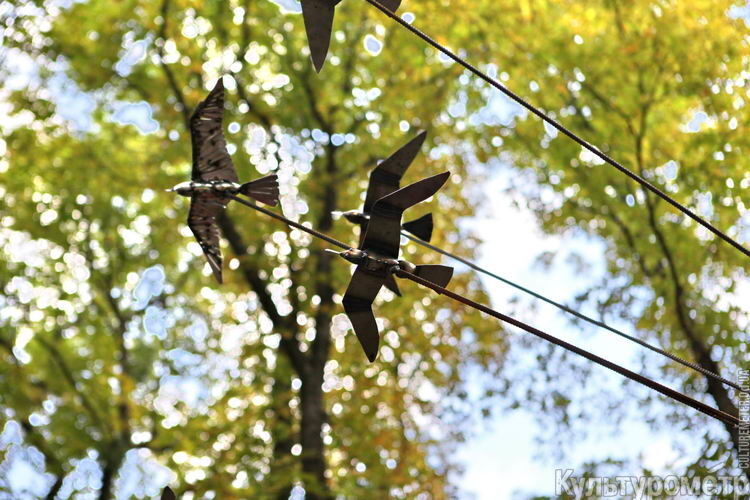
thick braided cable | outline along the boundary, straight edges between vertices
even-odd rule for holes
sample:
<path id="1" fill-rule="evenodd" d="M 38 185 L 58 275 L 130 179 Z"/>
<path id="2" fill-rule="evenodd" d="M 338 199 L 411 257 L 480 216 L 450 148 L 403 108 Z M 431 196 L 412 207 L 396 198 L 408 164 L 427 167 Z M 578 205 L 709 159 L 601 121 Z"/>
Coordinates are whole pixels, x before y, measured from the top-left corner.
<path id="1" fill-rule="evenodd" d="M 750 250 L 680 203 L 641 176 L 627 168 L 543 112 L 487 74 L 460 57 L 391 11 L 376 0 L 364 0 L 419 38 L 512 99 L 523 107 L 578 144 L 661 198 L 680 211 L 734 247 L 746 256 L 750 258 Z"/>

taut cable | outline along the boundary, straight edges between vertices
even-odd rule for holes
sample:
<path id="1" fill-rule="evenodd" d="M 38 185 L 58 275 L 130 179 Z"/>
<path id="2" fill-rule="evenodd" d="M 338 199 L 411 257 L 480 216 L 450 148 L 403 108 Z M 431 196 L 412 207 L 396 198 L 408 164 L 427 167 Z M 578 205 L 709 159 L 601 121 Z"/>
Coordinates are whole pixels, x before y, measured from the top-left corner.
<path id="1" fill-rule="evenodd" d="M 303 225 L 274 212 L 259 206 L 243 198 L 230 194 L 228 197 L 242 204 L 293 227 L 341 248 L 347 250 L 352 247 L 325 234 Z"/>
<path id="2" fill-rule="evenodd" d="M 402 230 L 403 236 L 420 245 L 457 261 L 475 270 L 547 303 L 567 313 L 596 326 L 604 329 L 662 355 L 682 365 L 744 393 L 750 393 L 750 390 L 745 389 L 740 385 L 698 365 L 660 348 L 652 345 L 636 337 L 630 335 L 603 322 L 587 316 L 561 303 L 557 302 L 512 281 L 496 274 L 468 260 L 408 234 Z"/>
<path id="3" fill-rule="evenodd" d="M 594 362 L 656 391 L 672 399 L 676 400 L 720 421 L 735 426 L 739 426 L 739 418 L 717 409 L 637 373 L 629 370 L 608 360 L 529 325 L 474 301 L 404 270 L 398 270 L 394 273 L 401 278 L 408 279 L 456 301 L 503 321 Z"/>
<path id="4" fill-rule="evenodd" d="M 705 414 L 730 425 L 739 425 L 739 419 L 665 386 L 644 376 L 629 370 L 594 354 L 490 308 L 417 276 L 404 270 L 396 270 L 395 274 L 400 277 L 408 279 L 459 302 L 524 330 L 600 365 L 605 367 L 677 401 L 692 407 Z M 226 195 L 231 199 L 288 225 L 348 251 L 351 247 L 329 236 L 255 204 L 243 198 L 233 195 Z"/>
<path id="5" fill-rule="evenodd" d="M 568 137 L 575 142 L 661 198 L 680 211 L 743 253 L 746 257 L 750 257 L 750 250 L 677 201 L 636 173 L 627 168 L 537 108 L 487 74 L 466 61 L 388 9 L 376 0 L 365 0 L 401 26 L 425 42 L 509 97 L 529 111 Z"/>

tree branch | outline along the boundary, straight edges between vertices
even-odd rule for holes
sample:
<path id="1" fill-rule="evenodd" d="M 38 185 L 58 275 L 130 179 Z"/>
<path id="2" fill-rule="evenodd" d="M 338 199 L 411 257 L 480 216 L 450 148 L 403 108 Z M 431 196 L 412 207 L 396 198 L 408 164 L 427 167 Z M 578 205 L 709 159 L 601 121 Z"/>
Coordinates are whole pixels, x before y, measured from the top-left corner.
<path id="1" fill-rule="evenodd" d="M 161 7 L 161 12 L 162 24 L 159 31 L 159 36 L 160 40 L 155 41 L 159 58 L 159 63 L 163 70 L 167 79 L 169 85 L 174 95 L 177 100 L 187 129 L 189 129 L 190 114 L 182 91 L 178 84 L 176 79 L 169 65 L 164 62 L 164 45 L 167 40 L 167 35 L 170 0 L 163 0 Z"/>
<path id="2" fill-rule="evenodd" d="M 296 322 L 291 316 L 283 317 L 278 311 L 273 299 L 266 289 L 264 280 L 259 277 L 259 270 L 249 265 L 243 257 L 247 256 L 247 248 L 233 222 L 224 212 L 217 220 L 224 236 L 229 243 L 232 250 L 240 259 L 241 264 L 240 268 L 245 279 L 258 298 L 259 303 L 281 335 L 281 346 L 290 359 L 295 370 L 300 376 L 306 371 L 304 355 L 299 348 L 299 342 L 296 336 Z"/>
<path id="3" fill-rule="evenodd" d="M 73 374 L 59 351 L 40 335 L 36 335 L 35 340 L 44 347 L 60 370 L 63 376 L 75 393 L 81 399 L 81 403 L 93 419 L 95 424 L 103 431 L 109 431 L 108 427 L 105 426 L 100 416 L 84 391 L 80 390 Z"/>

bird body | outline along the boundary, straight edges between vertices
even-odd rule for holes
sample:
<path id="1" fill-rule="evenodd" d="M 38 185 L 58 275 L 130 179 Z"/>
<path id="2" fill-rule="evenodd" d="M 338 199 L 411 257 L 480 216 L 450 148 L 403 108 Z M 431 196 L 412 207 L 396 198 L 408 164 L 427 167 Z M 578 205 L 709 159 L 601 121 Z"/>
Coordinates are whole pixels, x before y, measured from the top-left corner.
<path id="1" fill-rule="evenodd" d="M 173 191 L 180 195 L 187 197 L 191 197 L 194 195 L 207 192 L 233 194 L 239 194 L 242 185 L 238 183 L 226 181 L 210 181 L 206 182 L 194 181 L 185 181 L 172 188 Z"/>
<path id="2" fill-rule="evenodd" d="M 339 254 L 344 258 L 357 266 L 342 301 L 346 313 L 369 360 L 373 362 L 377 355 L 379 344 L 379 331 L 372 306 L 382 286 L 387 285 L 398 290 L 393 277 L 393 270 L 401 268 L 422 276 L 443 286 L 448 284 L 452 276 L 453 269 L 445 266 L 415 266 L 399 260 L 401 220 L 404 211 L 435 194 L 448 179 L 449 173 L 445 172 L 422 180 L 398 190 L 380 199 L 374 203 L 364 238 L 358 249 L 350 249 Z"/>
<path id="3" fill-rule="evenodd" d="M 180 195 L 191 198 L 188 220 L 188 225 L 200 246 L 218 282 L 222 284 L 222 257 L 220 247 L 220 234 L 217 217 L 222 214 L 231 199 L 230 195 L 241 194 L 273 206 L 278 203 L 279 192 L 277 175 L 269 175 L 241 185 L 227 148 L 222 129 L 224 106 L 224 89 L 221 77 L 205 100 L 198 105 L 190 119 L 193 160 L 191 180 L 176 185 L 170 190 Z"/>

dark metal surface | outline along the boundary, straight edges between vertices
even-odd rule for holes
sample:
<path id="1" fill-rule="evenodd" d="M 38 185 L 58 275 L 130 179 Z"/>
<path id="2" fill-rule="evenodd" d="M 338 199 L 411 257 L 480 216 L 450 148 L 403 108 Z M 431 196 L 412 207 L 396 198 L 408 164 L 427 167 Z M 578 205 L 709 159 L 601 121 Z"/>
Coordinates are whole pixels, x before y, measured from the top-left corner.
<path id="1" fill-rule="evenodd" d="M 311 56 L 316 72 L 320 72 L 325 62 L 330 43 L 335 7 L 342 0 L 301 0 L 303 17 Z"/>
<path id="2" fill-rule="evenodd" d="M 379 331 L 373 311 L 372 306 L 385 280 L 386 273 L 370 271 L 360 265 L 356 269 L 351 279 L 342 301 L 343 306 L 358 339 L 369 361 L 374 361 L 377 356 L 379 345 Z"/>
<path id="3" fill-rule="evenodd" d="M 425 141 L 427 135 L 426 131 L 423 131 L 393 154 L 378 165 L 371 171 L 365 200 L 362 212 L 367 218 L 365 222 L 360 224 L 360 247 L 363 242 L 372 209 L 376 201 L 394 192 L 400 188 L 400 183 L 406 171 L 413 162 Z M 404 228 L 410 227 L 409 232 L 417 231 L 419 237 L 425 237 L 429 242 L 432 232 L 432 216 L 429 214 L 429 220 L 425 219 L 403 223 Z M 394 281 L 393 288 L 398 289 Z M 430 227 L 424 227 L 427 222 Z"/>
<path id="4" fill-rule="evenodd" d="M 399 277 L 411 280 L 436 292 L 519 328 L 611 370 L 652 389 L 666 396 L 691 407 L 707 415 L 730 425 L 739 426 L 739 418 L 724 412 L 639 374 L 634 372 L 556 337 L 483 305 L 466 298 L 430 281 L 403 270 L 398 270 L 394 272 Z"/>
<path id="5" fill-rule="evenodd" d="M 426 242 L 430 242 L 434 226 L 432 213 L 429 213 L 414 220 L 403 223 L 402 228 L 405 232 L 409 233 Z"/>
<path id="6" fill-rule="evenodd" d="M 223 283 L 222 268 L 222 257 L 220 247 L 220 232 L 216 219 L 225 208 L 225 197 L 209 193 L 204 193 L 192 196 L 188 218 L 188 225 L 200 246 L 208 262 L 215 277 L 219 283 Z"/>
<path id="7" fill-rule="evenodd" d="M 279 200 L 279 192 L 278 175 L 272 174 L 243 184 L 238 191 L 239 193 L 257 200 L 265 204 L 273 206 L 277 205 Z"/>
<path id="8" fill-rule="evenodd" d="M 404 210 L 434 195 L 444 184 L 451 175 L 448 171 L 422 180 L 400 189 L 380 199 L 373 205 L 371 217 L 365 236 L 359 248 L 383 257 L 398 258 L 400 245 L 401 220 Z"/>
<path id="9" fill-rule="evenodd" d="M 222 128 L 224 105 L 224 90 L 223 81 L 220 77 L 215 86 L 204 101 L 199 104 L 190 119 L 190 128 L 192 143 L 193 159 L 192 180 L 200 181 L 221 180 L 238 182 L 237 174 L 227 150 Z"/>
<path id="10" fill-rule="evenodd" d="M 429 213 L 414 220 L 405 222 L 401 225 L 403 230 L 425 241 L 430 242 L 434 226 L 432 214 Z M 349 222 L 360 227 L 360 240 L 358 245 L 362 243 L 370 218 L 369 214 L 366 214 L 358 210 L 351 210 L 344 212 L 335 211 L 331 214 L 342 216 Z"/>
<path id="11" fill-rule="evenodd" d="M 656 195 L 693 220 L 707 229 L 745 255 L 750 258 L 750 250 L 680 203 L 636 173 L 630 170 L 540 110 L 490 76 L 466 61 L 391 11 L 384 1 L 372 0 L 364 0 L 395 21 L 401 26 L 419 38 L 512 99 L 523 107 L 596 156 Z"/>
<path id="12" fill-rule="evenodd" d="M 311 56 L 315 70 L 319 73 L 324 66 L 327 55 L 329 49 L 336 6 L 342 1 L 340 0 L 301 0 L 302 13 Z M 400 7 L 401 0 L 385 0 L 381 3 L 385 8 L 390 9 L 394 12 Z"/>
<path id="13" fill-rule="evenodd" d="M 397 269 L 405 269 L 413 271 L 415 275 L 441 286 L 447 286 L 453 276 L 453 269 L 449 267 L 440 265 L 433 265 L 415 266 L 407 262 L 389 258 L 384 258 L 370 255 L 366 252 L 358 249 L 351 249 L 337 254 L 351 262 L 357 264 L 356 268 L 342 301 L 346 313 L 349 318 L 356 335 L 369 361 L 374 361 L 377 356 L 379 345 L 379 331 L 373 311 L 373 304 L 382 286 L 394 280 L 393 272 Z"/>
<path id="14" fill-rule="evenodd" d="M 400 6 L 402 2 L 402 0 L 382 0 L 381 2 L 386 8 L 395 13 Z"/>
<path id="15" fill-rule="evenodd" d="M 166 486 L 164 489 L 161 496 L 161 500 L 176 500 L 176 496 L 174 492 L 172 491 L 170 487 Z"/>
<path id="16" fill-rule="evenodd" d="M 427 133 L 422 131 L 388 158 L 381 162 L 371 171 L 364 204 L 362 210 L 352 210 L 344 212 L 336 212 L 344 217 L 348 221 L 360 227 L 359 246 L 363 243 L 373 206 L 377 200 L 394 192 L 400 188 L 400 183 L 405 173 L 416 157 L 425 141 Z M 401 228 L 428 242 L 431 238 L 433 227 L 433 221 L 431 213 L 414 220 L 403 223 Z M 388 288 L 400 295 L 395 281 L 391 284 L 385 284 Z"/>
<path id="17" fill-rule="evenodd" d="M 441 265 L 420 265 L 415 267 L 413 274 L 442 287 L 447 286 L 452 278 L 454 270 L 452 267 Z"/>
<path id="18" fill-rule="evenodd" d="M 186 193 L 192 196 L 187 223 L 206 257 L 215 277 L 219 283 L 223 283 L 222 268 L 222 257 L 220 247 L 220 232 L 216 219 L 225 208 L 230 199 L 230 195 L 236 192 L 252 197 L 266 204 L 274 205 L 278 203 L 279 191 L 278 180 L 275 174 L 239 185 L 237 173 L 227 150 L 222 128 L 224 105 L 224 85 L 221 77 L 208 96 L 196 108 L 190 120 L 190 129 L 192 142 L 193 164 L 191 182 L 186 188 Z"/>
<path id="19" fill-rule="evenodd" d="M 426 131 L 422 131 L 415 137 L 385 160 L 384 160 L 373 169 L 370 174 L 367 192 L 363 208 L 363 213 L 370 214 L 376 201 L 387 195 L 392 193 L 400 188 L 400 182 L 403 176 L 416 157 L 424 143 L 427 135 Z"/>
<path id="20" fill-rule="evenodd" d="M 362 262 L 358 264 L 343 299 L 344 309 L 368 358 L 372 362 L 377 356 L 379 341 L 379 333 L 372 306 L 383 284 L 400 296 L 400 292 L 391 272 L 393 267 L 402 265 L 397 261 L 400 248 L 401 219 L 404 211 L 435 194 L 449 178 L 449 171 L 435 176 L 427 178 L 393 192 L 376 201 L 372 206 L 371 218 L 357 256 L 362 258 Z M 444 266 L 421 266 L 414 269 L 429 279 L 434 279 L 438 282 L 447 284 L 452 275 L 452 269 Z M 353 262 L 357 259 L 348 258 Z"/>

